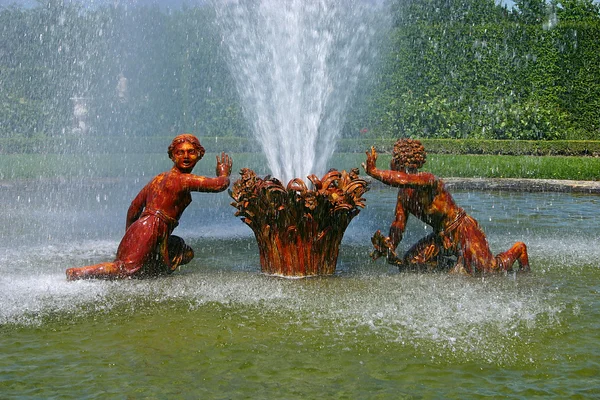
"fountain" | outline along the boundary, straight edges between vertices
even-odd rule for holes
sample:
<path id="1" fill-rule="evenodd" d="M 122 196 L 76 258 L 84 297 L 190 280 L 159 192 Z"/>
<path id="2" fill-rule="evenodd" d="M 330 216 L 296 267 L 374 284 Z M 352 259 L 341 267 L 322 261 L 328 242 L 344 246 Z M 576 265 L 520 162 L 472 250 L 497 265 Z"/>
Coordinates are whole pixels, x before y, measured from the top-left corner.
<path id="1" fill-rule="evenodd" d="M 2 398 L 279 398 L 471 398 L 481 393 L 498 398 L 546 397 L 550 398 L 597 397 L 598 346 L 600 259 L 600 233 L 597 226 L 599 195 L 545 191 L 519 193 L 497 188 L 489 192 L 451 188 L 454 198 L 482 223 L 492 248 L 505 248 L 516 240 L 527 240 L 533 267 L 532 274 L 468 278 L 438 274 L 407 274 L 384 263 L 372 263 L 369 259 L 371 233 L 390 221 L 397 197 L 396 191 L 373 186 L 367 194 L 368 204 L 345 230 L 335 279 L 273 279 L 257 272 L 259 257 L 253 232 L 234 217 L 227 194 L 196 194 L 177 230 L 198 252 L 192 262 L 167 278 L 111 281 L 95 280 L 67 282 L 64 268 L 99 262 L 112 257 L 123 234 L 126 206 L 152 174 L 162 172 L 169 162 L 164 153 L 167 143 L 157 143 L 155 154 L 121 151 L 109 135 L 103 143 L 112 153 L 86 147 L 78 164 L 73 153 L 7 154 L 0 155 L 0 390 Z M 415 243 L 428 228 L 411 218 L 403 242 Z M 131 32 L 140 34 L 138 43 L 128 33 L 118 38 L 141 48 L 149 31 L 131 22 Z M 70 127 L 73 95 L 89 96 L 79 91 L 66 93 L 66 126 Z M 129 100 L 135 99 L 135 79 L 127 72 Z M 67 38 L 91 39 L 73 30 L 66 20 Z M 203 174 L 212 174 L 214 154 L 209 154 Z M 113 78 L 106 80 L 106 90 L 117 95 Z M 123 56 L 120 52 L 104 53 L 107 61 Z M 40 38 L 22 35 L 23 46 Z M 89 93 L 95 107 L 102 99 Z"/>
<path id="2" fill-rule="evenodd" d="M 244 111 L 265 154 L 273 177 L 257 178 L 253 171 L 245 170 L 231 192 L 237 212 L 254 232 L 259 246 L 262 270 L 266 273 L 289 276 L 328 275 L 334 273 L 340 243 L 344 232 L 350 221 L 365 206 L 361 195 L 369 189 L 367 183 L 358 177 L 358 171 L 330 171 L 319 180 L 315 174 L 323 174 L 340 132 L 346 107 L 357 83 L 369 67 L 375 30 L 368 20 L 375 6 L 367 3 L 330 0 L 311 2 L 300 0 L 263 0 L 256 2 L 219 2 L 215 5 L 224 40 L 229 49 L 231 70 L 244 106 Z M 314 188 L 307 187 L 303 177 L 308 177 Z M 290 182 L 284 187 L 282 182 Z"/>

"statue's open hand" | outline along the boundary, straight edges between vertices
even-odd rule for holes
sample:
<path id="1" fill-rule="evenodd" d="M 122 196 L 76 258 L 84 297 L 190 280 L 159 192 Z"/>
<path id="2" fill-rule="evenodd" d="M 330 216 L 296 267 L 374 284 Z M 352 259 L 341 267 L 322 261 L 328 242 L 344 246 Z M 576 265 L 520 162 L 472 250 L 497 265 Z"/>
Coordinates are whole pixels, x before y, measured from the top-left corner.
<path id="1" fill-rule="evenodd" d="M 390 259 L 397 259 L 394 247 L 389 237 L 384 237 L 380 230 L 378 230 L 371 239 L 373 245 L 375 249 L 370 255 L 375 260 L 382 256 L 388 257 L 388 261 Z"/>
<path id="2" fill-rule="evenodd" d="M 229 176 L 231 175 L 232 167 L 232 160 L 230 156 L 223 152 L 221 155 L 221 157 L 217 156 L 216 159 L 217 159 L 216 174 L 218 176 Z"/>
<path id="3" fill-rule="evenodd" d="M 366 173 L 370 175 L 371 172 L 375 169 L 376 169 L 377 153 L 374 147 L 370 147 L 372 148 L 366 152 L 367 158 L 366 163 L 362 163 L 362 167 L 365 169 Z"/>

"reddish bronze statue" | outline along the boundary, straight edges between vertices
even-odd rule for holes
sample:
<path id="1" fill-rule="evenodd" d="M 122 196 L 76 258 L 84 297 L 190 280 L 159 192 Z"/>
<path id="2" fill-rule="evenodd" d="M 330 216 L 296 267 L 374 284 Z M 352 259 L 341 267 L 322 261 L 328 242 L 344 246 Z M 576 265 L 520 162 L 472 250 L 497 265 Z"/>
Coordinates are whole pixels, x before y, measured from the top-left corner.
<path id="1" fill-rule="evenodd" d="M 242 169 L 240 179 L 233 184 L 233 190 L 229 192 L 233 199 L 232 206 L 237 208 L 236 214 L 253 230 L 258 244 L 262 272 L 274 275 L 296 277 L 334 274 L 341 241 L 344 233 L 350 222 L 365 205 L 362 196 L 368 189 L 368 183 L 358 176 L 358 169 L 353 169 L 350 173 L 331 170 L 320 181 L 314 174 L 308 177 L 315 189 L 310 191 L 301 179 L 292 179 L 285 188 L 280 181 L 268 176 L 263 179 L 259 178 L 252 170 Z"/>
<path id="2" fill-rule="evenodd" d="M 216 178 L 210 178 L 192 174 L 193 169 L 198 161 L 204 156 L 205 151 L 196 137 L 190 134 L 183 134 L 174 138 L 167 151 L 174 164 L 171 169 L 156 176 L 142 189 L 132 202 L 127 212 L 126 231 L 118 248 L 115 260 L 81 268 L 71 268 L 66 271 L 68 280 L 99 278 L 108 279 L 147 276 L 153 276 L 170 273 L 179 266 L 190 262 L 194 255 L 192 248 L 185 244 L 183 239 L 171 234 L 177 225 L 182 213 L 192 201 L 191 192 L 221 192 L 229 186 L 232 162 L 228 154 L 222 153 L 220 159 L 217 155 Z"/>
<path id="3" fill-rule="evenodd" d="M 388 185 L 399 188 L 394 220 L 390 228 L 389 237 L 384 237 L 378 230 L 372 238 L 375 250 L 371 255 L 375 260 L 384 254 L 390 263 L 397 264 L 400 268 L 415 269 L 425 268 L 430 270 L 444 265 L 444 261 L 452 260 L 451 272 L 472 275 L 479 272 L 487 273 L 511 270 L 514 263 L 518 261 L 521 270 L 530 271 L 527 249 L 524 243 L 518 242 L 505 252 L 493 256 L 484 233 L 477 222 L 455 203 L 442 180 L 430 173 L 417 171 L 426 162 L 426 152 L 419 140 L 401 139 L 395 143 L 391 165 L 391 170 L 380 170 L 376 168 L 377 154 L 374 148 L 367 152 L 367 161 L 362 165 L 368 175 Z M 409 213 L 433 227 L 433 232 L 419 241 L 409 249 L 400 260 L 395 251 L 403 236 Z"/>

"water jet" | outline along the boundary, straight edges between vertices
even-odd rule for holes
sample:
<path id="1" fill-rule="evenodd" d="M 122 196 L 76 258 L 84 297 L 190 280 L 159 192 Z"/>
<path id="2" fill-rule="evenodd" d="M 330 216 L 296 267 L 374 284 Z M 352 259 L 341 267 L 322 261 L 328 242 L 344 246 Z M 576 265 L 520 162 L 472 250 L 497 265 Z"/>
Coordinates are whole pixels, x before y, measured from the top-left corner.
<path id="1" fill-rule="evenodd" d="M 262 269 L 265 273 L 289 276 L 328 275 L 334 273 L 340 243 L 345 229 L 364 203 L 361 196 L 368 188 L 366 182 L 358 177 L 358 171 L 329 171 L 319 180 L 315 174 L 323 175 L 341 130 L 347 106 L 358 80 L 363 77 L 373 59 L 373 40 L 375 31 L 368 18 L 373 12 L 366 3 L 332 0 L 315 2 L 262 0 L 258 2 L 220 2 L 216 8 L 225 43 L 229 51 L 229 64 L 244 106 L 244 112 L 266 156 L 272 175 L 261 179 L 249 170 L 243 170 L 241 179 L 235 184 L 232 193 L 237 213 L 252 229 L 258 242 Z M 304 181 L 306 176 L 314 187 L 309 189 Z"/>

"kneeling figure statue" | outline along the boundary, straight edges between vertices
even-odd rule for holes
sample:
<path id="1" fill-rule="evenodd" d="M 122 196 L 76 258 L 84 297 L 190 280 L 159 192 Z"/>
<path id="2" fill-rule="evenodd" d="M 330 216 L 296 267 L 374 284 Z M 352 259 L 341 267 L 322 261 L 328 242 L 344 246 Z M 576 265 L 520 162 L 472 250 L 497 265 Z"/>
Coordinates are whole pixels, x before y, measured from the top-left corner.
<path id="1" fill-rule="evenodd" d="M 491 252 L 485 235 L 477 221 L 457 205 L 441 179 L 430 173 L 418 171 L 426 161 L 426 152 L 420 141 L 409 139 L 401 139 L 395 142 L 390 170 L 376 169 L 377 153 L 373 147 L 367 153 L 367 160 L 362 165 L 368 175 L 388 185 L 399 188 L 394 219 L 387 238 L 378 230 L 371 240 L 376 250 L 370 255 L 375 259 L 385 255 L 390 263 L 399 265 L 400 269 L 424 269 L 431 270 L 446 265 L 448 260 L 452 260 L 451 272 L 472 275 L 476 273 L 489 273 L 511 270 L 514 263 L 518 261 L 521 270 L 530 271 L 526 245 L 522 242 L 517 242 L 508 250 L 495 256 Z M 403 236 L 410 213 L 433 228 L 433 232 L 420 240 L 409 249 L 400 260 L 396 254 L 396 249 Z"/>
<path id="2" fill-rule="evenodd" d="M 142 189 L 132 202 L 127 212 L 126 231 L 120 243 L 114 261 L 83 267 L 66 269 L 67 280 L 98 278 L 108 279 L 134 277 L 153 276 L 171 273 L 179 266 L 190 262 L 194 256 L 192 248 L 185 244 L 183 239 L 172 234 L 183 212 L 192 201 L 191 192 L 222 192 L 229 186 L 232 166 L 231 158 L 223 152 L 217 159 L 216 172 L 217 177 L 211 178 L 195 175 L 191 173 L 196 164 L 203 156 L 205 151 L 196 137 L 190 134 L 183 134 L 174 138 L 168 149 L 168 154 L 174 164 L 171 169 L 156 176 Z"/>

